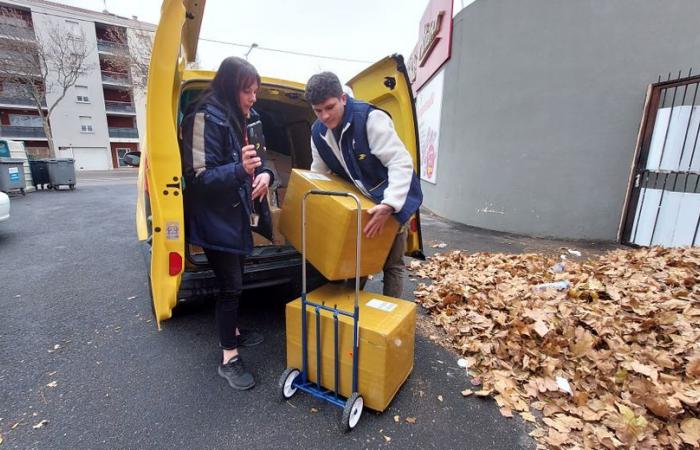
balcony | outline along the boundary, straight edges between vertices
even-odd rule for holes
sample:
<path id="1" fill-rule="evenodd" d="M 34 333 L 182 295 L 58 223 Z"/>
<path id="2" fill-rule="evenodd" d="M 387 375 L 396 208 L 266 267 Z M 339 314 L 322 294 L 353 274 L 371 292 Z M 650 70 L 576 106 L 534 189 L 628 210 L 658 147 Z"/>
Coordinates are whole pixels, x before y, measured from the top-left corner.
<path id="1" fill-rule="evenodd" d="M 43 127 L 25 126 L 6 126 L 2 125 L 0 128 L 0 137 L 9 138 L 35 138 L 46 139 L 46 136 Z"/>
<path id="2" fill-rule="evenodd" d="M 97 39 L 97 47 L 99 52 L 112 53 L 129 53 L 128 44 L 120 43 L 101 39 Z"/>
<path id="3" fill-rule="evenodd" d="M 118 101 L 113 101 L 105 100 L 106 113 L 122 113 L 135 114 L 135 107 L 132 103 L 128 102 Z"/>
<path id="4" fill-rule="evenodd" d="M 26 96 L 16 95 L 4 95 L 0 94 L 0 105 L 7 106 L 27 107 L 34 108 L 37 106 L 33 99 Z M 47 107 L 45 100 L 42 100 L 42 109 Z"/>
<path id="5" fill-rule="evenodd" d="M 119 86 L 131 86 L 131 81 L 130 77 L 128 73 L 104 71 L 104 69 L 101 73 L 103 84 L 107 84 Z"/>
<path id="6" fill-rule="evenodd" d="M 0 23 L 0 37 L 16 39 L 31 41 L 35 41 L 35 36 L 33 28 L 29 27 L 23 27 L 11 24 Z"/>
<path id="7" fill-rule="evenodd" d="M 109 127 L 108 131 L 110 138 L 131 138 L 138 139 L 139 136 L 137 128 L 127 128 Z"/>

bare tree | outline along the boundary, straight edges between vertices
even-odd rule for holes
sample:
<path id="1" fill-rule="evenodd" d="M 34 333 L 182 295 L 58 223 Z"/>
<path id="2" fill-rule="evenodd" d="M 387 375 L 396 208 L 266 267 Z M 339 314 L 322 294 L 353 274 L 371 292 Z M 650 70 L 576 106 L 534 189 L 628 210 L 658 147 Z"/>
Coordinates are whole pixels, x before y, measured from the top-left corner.
<path id="1" fill-rule="evenodd" d="M 65 97 L 69 89 L 76 84 L 81 74 L 90 69 L 87 62 L 90 51 L 85 42 L 85 37 L 82 31 L 68 31 L 51 24 L 43 30 L 40 40 L 33 34 L 28 26 L 9 26 L 4 29 L 3 38 L 0 42 L 0 79 L 17 86 L 32 100 L 37 111 L 42 120 L 42 125 L 48 141 L 50 158 L 56 156 L 55 147 L 50 126 L 50 118 L 56 107 Z M 11 10 L 0 7 L 0 16 L 4 23 L 18 23 L 26 20 Z M 47 93 L 55 94 L 52 102 L 48 104 Z"/>
<path id="2" fill-rule="evenodd" d="M 128 69 L 131 75 L 132 85 L 136 88 L 145 89 L 147 84 L 148 74 L 152 45 L 152 35 L 149 31 L 138 29 L 131 29 L 131 33 L 127 37 L 125 28 L 109 27 L 104 34 L 104 39 L 110 43 L 109 56 L 107 57 L 113 66 Z"/>

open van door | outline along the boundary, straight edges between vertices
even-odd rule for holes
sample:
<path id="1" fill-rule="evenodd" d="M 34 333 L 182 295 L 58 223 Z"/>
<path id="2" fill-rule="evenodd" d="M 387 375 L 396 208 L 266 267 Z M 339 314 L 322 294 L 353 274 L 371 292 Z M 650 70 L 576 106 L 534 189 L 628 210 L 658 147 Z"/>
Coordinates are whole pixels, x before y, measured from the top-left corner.
<path id="1" fill-rule="evenodd" d="M 399 55 L 394 55 L 380 60 L 351 79 L 348 84 L 352 89 L 355 98 L 370 103 L 387 112 L 391 115 L 398 135 L 413 158 L 414 170 L 418 176 L 420 161 L 416 114 L 412 91 L 403 57 Z M 423 248 L 419 210 L 408 220 L 407 255 L 421 259 L 425 259 Z"/>
<path id="2" fill-rule="evenodd" d="M 176 304 L 184 263 L 184 230 L 182 193 L 181 166 L 177 136 L 177 110 L 180 85 L 186 64 L 195 59 L 205 0 L 164 0 L 161 10 L 161 18 L 154 37 L 149 70 L 146 105 L 146 144 L 142 151 L 139 170 L 137 224 L 138 238 L 150 243 L 149 273 L 154 315 L 159 327 L 161 321 L 169 319 Z M 149 209 L 151 223 L 147 224 Z"/>

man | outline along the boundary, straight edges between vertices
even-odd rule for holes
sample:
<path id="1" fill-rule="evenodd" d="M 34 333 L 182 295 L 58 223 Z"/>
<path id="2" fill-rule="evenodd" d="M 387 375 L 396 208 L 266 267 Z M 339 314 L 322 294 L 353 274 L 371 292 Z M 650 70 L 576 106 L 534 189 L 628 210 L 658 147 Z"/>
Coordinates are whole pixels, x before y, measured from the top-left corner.
<path id="1" fill-rule="evenodd" d="M 395 239 L 383 268 L 384 274 L 383 294 L 401 299 L 405 272 L 403 257 L 406 246 L 406 230 L 403 226 L 422 203 L 422 194 L 419 180 L 414 171 L 412 158 L 396 133 L 392 120 L 388 114 L 366 103 L 356 100 L 344 93 L 338 77 L 330 72 L 322 72 L 311 77 L 306 86 L 305 98 L 312 106 L 318 120 L 312 126 L 311 146 L 313 159 L 310 170 L 321 173 L 333 173 L 353 183 L 365 195 L 377 203 L 369 212 L 371 218 L 362 230 L 369 239 L 376 236 L 392 214 L 402 226 Z"/>

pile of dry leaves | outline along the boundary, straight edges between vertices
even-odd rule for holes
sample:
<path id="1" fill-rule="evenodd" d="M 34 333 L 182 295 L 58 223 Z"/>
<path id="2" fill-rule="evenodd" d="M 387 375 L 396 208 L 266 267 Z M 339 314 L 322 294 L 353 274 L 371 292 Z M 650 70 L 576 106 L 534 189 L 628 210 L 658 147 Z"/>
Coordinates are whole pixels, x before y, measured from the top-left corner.
<path id="1" fill-rule="evenodd" d="M 483 386 L 477 395 L 494 395 L 504 417 L 519 413 L 526 420 L 537 424 L 532 434 L 542 446 L 570 448 L 658 448 L 700 447 L 700 249 L 652 249 L 616 250 L 593 260 L 565 261 L 557 267 L 557 260 L 536 254 L 516 255 L 456 252 L 435 255 L 425 263 L 414 262 L 411 267 L 416 276 L 430 279 L 430 284 L 419 284 L 416 293 L 417 300 L 429 310 L 435 323 L 447 332 L 452 347 L 465 356 L 475 383 Z M 570 285 L 560 290 L 535 286 L 567 279 Z"/>

